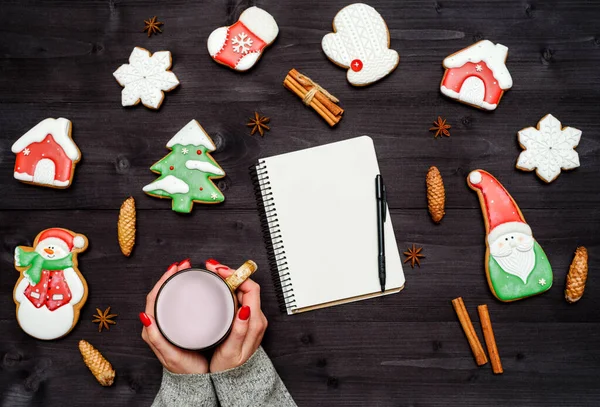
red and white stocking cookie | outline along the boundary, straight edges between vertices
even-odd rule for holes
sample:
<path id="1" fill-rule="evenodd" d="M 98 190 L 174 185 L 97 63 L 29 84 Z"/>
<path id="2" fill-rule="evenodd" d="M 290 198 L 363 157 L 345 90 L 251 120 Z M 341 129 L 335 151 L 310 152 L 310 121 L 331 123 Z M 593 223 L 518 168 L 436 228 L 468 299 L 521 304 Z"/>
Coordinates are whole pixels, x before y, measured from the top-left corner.
<path id="1" fill-rule="evenodd" d="M 243 12 L 237 22 L 230 26 L 225 26 L 218 28 L 211 33 L 207 41 L 207 45 L 209 53 L 214 60 L 219 63 L 239 71 L 245 71 L 253 67 L 262 54 L 263 50 L 273 42 L 277 36 L 279 31 L 278 26 L 273 17 L 267 12 L 257 7 L 250 7 Z"/>
<path id="2" fill-rule="evenodd" d="M 440 85 L 440 91 L 445 95 L 460 102 L 485 110 L 495 110 L 504 92 L 512 87 L 513 83 L 512 78 L 505 64 L 508 53 L 508 48 L 501 44 L 495 44 L 488 40 L 482 40 L 445 58 L 442 65 L 446 70 Z"/>
<path id="3" fill-rule="evenodd" d="M 71 137 L 71 121 L 64 118 L 47 118 L 39 123 L 18 139 L 12 146 L 11 151 L 17 155 L 14 170 L 14 178 L 25 183 L 56 188 L 68 188 L 72 182 L 75 166 L 81 158 L 81 153 Z"/>
<path id="4" fill-rule="evenodd" d="M 77 254 L 87 250 L 88 242 L 86 237 L 68 230 L 59 228 L 51 228 L 43 231 L 37 236 L 32 247 L 19 246 L 15 249 L 14 258 L 15 268 L 21 273 L 13 292 L 18 323 L 26 333 L 38 339 L 47 340 L 57 339 L 69 333 L 78 321 L 80 310 L 86 302 L 88 292 L 87 283 L 78 268 Z"/>

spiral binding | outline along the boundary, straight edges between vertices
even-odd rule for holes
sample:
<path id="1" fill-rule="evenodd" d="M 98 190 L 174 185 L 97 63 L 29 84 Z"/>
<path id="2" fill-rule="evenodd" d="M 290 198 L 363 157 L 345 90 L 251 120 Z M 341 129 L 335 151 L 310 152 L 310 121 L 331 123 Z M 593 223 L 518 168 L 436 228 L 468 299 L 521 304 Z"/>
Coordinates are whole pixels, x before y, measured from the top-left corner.
<path id="1" fill-rule="evenodd" d="M 273 195 L 266 165 L 264 160 L 259 160 L 258 163 L 249 168 L 257 203 L 263 238 L 267 251 L 271 274 L 275 287 L 277 297 L 281 311 L 286 312 L 291 309 L 295 308 L 296 303 L 284 245 L 280 229 Z"/>

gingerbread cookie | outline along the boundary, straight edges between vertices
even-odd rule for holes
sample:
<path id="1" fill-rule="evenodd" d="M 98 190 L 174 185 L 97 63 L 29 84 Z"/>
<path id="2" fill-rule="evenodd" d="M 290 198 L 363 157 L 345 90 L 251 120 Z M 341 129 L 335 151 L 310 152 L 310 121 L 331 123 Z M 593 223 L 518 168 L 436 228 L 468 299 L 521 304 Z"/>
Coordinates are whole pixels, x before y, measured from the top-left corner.
<path id="1" fill-rule="evenodd" d="M 512 87 L 513 83 L 511 76 L 505 64 L 509 48 L 501 44 L 495 44 L 488 40 L 482 40 L 447 57 L 443 62 L 443 66 L 446 70 L 441 82 L 440 89 L 443 94 L 460 102 L 485 110 L 495 110 L 504 92 Z"/>
<path id="2" fill-rule="evenodd" d="M 87 249 L 88 241 L 85 236 L 63 228 L 50 228 L 38 234 L 32 247 L 19 246 L 15 249 L 14 260 L 15 267 L 21 274 L 14 288 L 13 297 L 16 305 L 17 322 L 26 333 L 38 339 L 45 340 L 57 339 L 69 333 L 78 321 L 80 310 L 86 302 L 88 291 L 87 283 L 78 268 L 77 255 Z"/>
<path id="3" fill-rule="evenodd" d="M 510 302 L 545 292 L 552 286 L 553 276 L 551 266 L 542 248 L 534 238 L 530 227 L 526 222 L 519 208 L 516 203 L 507 191 L 491 174 L 482 170 L 475 170 L 470 173 L 467 180 L 469 187 L 478 193 L 486 228 L 486 248 L 485 264 L 488 283 L 495 297 L 504 302 Z"/>
<path id="4" fill-rule="evenodd" d="M 322 40 L 322 48 L 328 58 L 337 65 L 347 69 L 347 81 L 354 86 L 363 86 L 376 82 L 395 70 L 399 62 L 399 54 L 394 50 L 389 49 L 390 43 L 390 37 L 388 27 L 380 14 L 371 6 L 359 2 L 345 7 L 336 14 L 333 21 L 333 32 L 324 36 Z"/>
<path id="5" fill-rule="evenodd" d="M 279 30 L 274 18 L 266 11 L 257 7 L 250 7 L 241 14 L 237 22 L 230 26 L 219 27 L 211 33 L 207 41 L 208 52 L 215 61 L 238 71 L 245 71 L 253 67 L 261 56 L 265 48 L 269 46 L 277 37 Z"/>
<path id="6" fill-rule="evenodd" d="M 161 175 L 157 180 L 143 187 L 143 191 L 152 196 L 172 199 L 172 209 L 177 212 L 184 213 L 191 212 L 194 202 L 209 204 L 224 202 L 224 196 L 212 180 L 224 177 L 225 173 L 210 155 L 216 148 L 213 142 L 204 130 L 196 120 L 192 120 L 173 137 L 167 144 L 167 148 L 172 149 L 170 153 L 152 166 L 150 170 Z"/>
<path id="7" fill-rule="evenodd" d="M 174 73 L 170 71 L 172 60 L 170 51 L 159 51 L 152 54 L 146 49 L 139 47 L 135 47 L 132 52 L 129 58 L 129 64 L 124 64 L 117 69 L 113 74 L 118 83 L 125 88 L 122 91 L 122 106 L 131 106 L 136 105 L 141 101 L 143 105 L 151 109 L 158 109 L 164 100 L 164 93 L 173 90 L 179 85 L 179 81 Z"/>
<path id="8" fill-rule="evenodd" d="M 39 123 L 18 139 L 12 146 L 11 151 L 17 155 L 14 170 L 14 178 L 25 183 L 56 188 L 68 188 L 72 182 L 75 166 L 81 160 L 81 153 L 71 137 L 71 121 L 64 118 L 47 118 Z"/>
<path id="9" fill-rule="evenodd" d="M 536 171 L 537 176 L 545 182 L 550 183 L 560 175 L 561 169 L 570 170 L 580 166 L 578 154 L 574 149 L 578 146 L 582 131 L 571 127 L 562 127 L 561 122 L 549 113 L 538 122 L 537 128 L 529 127 L 518 131 L 518 138 L 520 146 L 525 150 L 519 156 L 515 167 L 524 171 Z"/>

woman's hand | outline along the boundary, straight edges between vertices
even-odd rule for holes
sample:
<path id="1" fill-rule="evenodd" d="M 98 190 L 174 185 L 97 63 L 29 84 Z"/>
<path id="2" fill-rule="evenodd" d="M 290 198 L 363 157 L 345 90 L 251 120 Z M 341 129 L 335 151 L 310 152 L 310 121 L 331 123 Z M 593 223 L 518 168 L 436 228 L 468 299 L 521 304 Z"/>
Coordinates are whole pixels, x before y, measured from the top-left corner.
<path id="1" fill-rule="evenodd" d="M 267 327 L 267 319 L 261 310 L 260 293 L 260 287 L 254 280 L 249 279 L 240 285 L 236 293 L 241 307 L 238 312 L 234 321 L 230 335 L 216 348 L 210 363 L 210 371 L 214 373 L 237 367 L 245 363 L 255 352 L 259 347 Z M 215 272 L 225 279 L 235 271 L 210 258 L 206 263 L 206 269 Z"/>
<path id="2" fill-rule="evenodd" d="M 207 360 L 204 356 L 197 352 L 183 350 L 171 344 L 163 337 L 156 324 L 154 317 L 154 307 L 157 294 L 163 283 L 171 276 L 177 272 L 192 267 L 188 258 L 178 264 L 176 263 L 170 266 L 166 273 L 161 277 L 147 297 L 145 312 L 140 313 L 139 317 L 144 326 L 142 333 L 143 340 L 148 344 L 164 367 L 169 371 L 176 374 L 202 374 L 208 372 L 209 365 Z"/>

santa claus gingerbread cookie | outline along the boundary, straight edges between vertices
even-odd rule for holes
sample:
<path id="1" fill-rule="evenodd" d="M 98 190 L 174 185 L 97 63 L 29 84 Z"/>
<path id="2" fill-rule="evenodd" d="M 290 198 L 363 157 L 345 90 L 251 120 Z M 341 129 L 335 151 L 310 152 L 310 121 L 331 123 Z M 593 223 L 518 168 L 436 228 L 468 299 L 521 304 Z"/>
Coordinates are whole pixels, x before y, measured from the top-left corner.
<path id="1" fill-rule="evenodd" d="M 266 11 L 257 7 L 250 7 L 243 12 L 236 23 L 230 26 L 219 27 L 211 33 L 207 41 L 208 52 L 215 61 L 238 71 L 245 71 L 253 67 L 261 56 L 265 48 L 275 41 L 279 31 L 278 26 L 274 18 Z"/>
<path id="2" fill-rule="evenodd" d="M 481 170 L 475 170 L 470 173 L 467 180 L 469 187 L 477 192 L 479 198 L 486 227 L 486 244 L 487 248 L 485 261 L 487 278 L 489 286 L 496 298 L 505 302 L 510 302 L 545 292 L 552 286 L 553 276 L 552 270 L 546 255 L 541 247 L 534 238 L 531 230 L 516 203 L 503 186 L 488 172 Z"/>
<path id="3" fill-rule="evenodd" d="M 371 6 L 359 2 L 345 7 L 338 12 L 333 21 L 333 33 L 326 34 L 322 40 L 322 48 L 328 59 L 340 66 L 347 69 L 347 81 L 354 86 L 365 86 L 377 81 L 389 74 L 396 68 L 399 62 L 399 54 L 394 50 L 389 49 L 390 43 L 389 31 L 385 22 L 380 14 Z"/>
<path id="4" fill-rule="evenodd" d="M 87 237 L 59 227 L 45 230 L 38 234 L 32 247 L 19 246 L 15 249 L 14 260 L 15 267 L 21 274 L 14 288 L 13 297 L 16 305 L 17 322 L 26 333 L 38 339 L 49 340 L 60 338 L 70 332 L 78 320 L 81 307 L 85 304 L 88 292 L 86 281 L 78 269 L 77 255 L 87 249 L 88 243 Z"/>
<path id="5" fill-rule="evenodd" d="M 81 153 L 71 137 L 71 121 L 64 118 L 47 118 L 39 123 L 18 139 L 12 146 L 11 150 L 16 156 L 14 171 L 14 178 L 22 182 L 55 188 L 68 188 L 72 182 L 75 166 L 80 161 Z"/>

